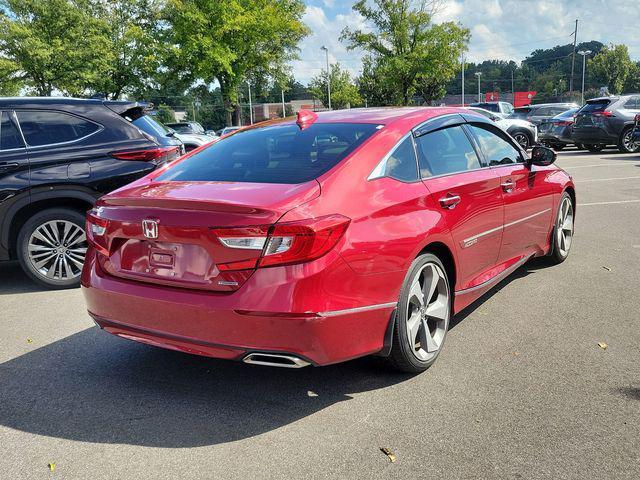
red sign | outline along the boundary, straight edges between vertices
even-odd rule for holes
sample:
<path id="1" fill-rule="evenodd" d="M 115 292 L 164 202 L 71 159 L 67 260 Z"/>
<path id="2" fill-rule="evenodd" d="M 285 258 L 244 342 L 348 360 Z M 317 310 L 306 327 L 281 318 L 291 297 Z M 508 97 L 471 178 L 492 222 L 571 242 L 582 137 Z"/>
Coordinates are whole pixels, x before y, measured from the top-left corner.
<path id="1" fill-rule="evenodd" d="M 499 101 L 499 96 L 500 96 L 499 92 L 486 92 L 485 95 L 485 101 L 489 102 L 494 101 Z"/>
<path id="2" fill-rule="evenodd" d="M 537 93 L 536 91 L 528 91 L 524 92 L 515 92 L 514 97 L 514 101 L 513 103 L 514 107 L 518 107 L 525 106 L 531 104 L 533 99 Z"/>

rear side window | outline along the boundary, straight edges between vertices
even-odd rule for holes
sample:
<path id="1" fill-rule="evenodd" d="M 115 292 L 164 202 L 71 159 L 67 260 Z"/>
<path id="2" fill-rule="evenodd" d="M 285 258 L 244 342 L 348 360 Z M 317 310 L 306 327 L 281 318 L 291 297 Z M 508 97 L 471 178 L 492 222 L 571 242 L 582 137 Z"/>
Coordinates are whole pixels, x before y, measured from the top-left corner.
<path id="1" fill-rule="evenodd" d="M 426 134 L 417 138 L 416 143 L 420 168 L 420 173 L 423 178 L 481 168 L 479 159 L 469 139 L 461 126 L 454 126 Z"/>
<path id="2" fill-rule="evenodd" d="M 600 112 L 604 111 L 606 107 L 610 104 L 610 100 L 600 100 L 596 101 L 589 102 L 580 109 L 579 112 L 581 114 Z"/>
<path id="3" fill-rule="evenodd" d="M 0 150 L 7 150 L 19 148 L 24 148 L 24 143 L 18 130 L 9 116 L 8 112 L 2 112 L 0 119 Z"/>
<path id="4" fill-rule="evenodd" d="M 626 109 L 640 109 L 640 96 L 634 96 L 625 102 L 624 107 Z"/>
<path id="5" fill-rule="evenodd" d="M 505 165 L 521 162 L 522 158 L 520 152 L 509 142 L 500 136 L 488 129 L 474 125 L 470 125 L 471 130 L 475 136 L 484 155 L 490 166 Z"/>
<path id="6" fill-rule="evenodd" d="M 99 130 L 100 126 L 94 123 L 72 115 L 60 112 L 48 111 L 16 111 L 19 122 L 26 141 L 29 146 L 40 146 L 75 141 L 83 138 Z"/>
<path id="7" fill-rule="evenodd" d="M 294 184 L 306 182 L 316 178 L 329 170 L 352 152 L 368 138 L 377 131 L 377 124 L 351 124 L 341 123 L 329 124 L 315 123 L 303 130 L 294 124 L 271 126 L 240 131 L 217 142 L 209 147 L 179 163 L 159 177 L 158 180 L 193 181 L 221 181 Z"/>
<path id="8" fill-rule="evenodd" d="M 160 123 L 151 117 L 147 115 L 143 115 L 130 122 L 142 131 L 155 138 L 163 137 L 167 136 L 170 132 L 170 130 Z"/>

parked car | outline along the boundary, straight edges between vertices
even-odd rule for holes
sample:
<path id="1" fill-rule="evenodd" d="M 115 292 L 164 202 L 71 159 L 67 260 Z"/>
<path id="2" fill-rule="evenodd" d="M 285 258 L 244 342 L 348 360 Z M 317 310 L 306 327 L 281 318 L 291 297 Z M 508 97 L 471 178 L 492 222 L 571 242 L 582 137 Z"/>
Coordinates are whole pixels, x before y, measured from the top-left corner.
<path id="1" fill-rule="evenodd" d="M 298 113 L 297 119 L 275 120 L 242 130 L 102 198 L 87 216 L 90 247 L 81 279 L 89 313 L 102 329 L 124 338 L 189 353 L 283 367 L 331 364 L 370 354 L 386 355 L 398 369 L 416 373 L 430 367 L 442 349 L 451 316 L 466 307 L 532 257 L 547 255 L 554 262 L 562 262 L 570 252 L 576 195 L 570 175 L 554 165 L 555 152 L 537 145 L 529 156 L 509 135 L 485 117 L 460 108 L 392 108 Z"/>
<path id="2" fill-rule="evenodd" d="M 634 128 L 632 138 L 635 142 L 640 142 L 640 114 L 636 114 L 635 119 Z"/>
<path id="3" fill-rule="evenodd" d="M 229 127 L 225 127 L 221 129 L 216 132 L 219 137 L 221 137 L 240 129 L 241 128 L 243 128 L 239 126 L 231 126 Z"/>
<path id="4" fill-rule="evenodd" d="M 499 101 L 490 101 L 488 102 L 482 102 L 472 103 L 468 106 L 472 107 L 482 108 L 497 114 L 503 118 L 505 118 L 511 114 L 515 110 L 512 104 L 507 102 Z"/>
<path id="5" fill-rule="evenodd" d="M 77 287 L 87 246 L 85 232 L 85 214 L 99 196 L 139 178 L 183 154 L 181 142 L 164 134 L 165 128 L 145 114 L 145 106 L 136 102 L 121 102 L 83 99 L 22 97 L 18 98 L 0 98 L 0 260 L 18 259 L 27 276 L 42 285 L 55 288 Z"/>
<path id="6" fill-rule="evenodd" d="M 572 103 L 548 103 L 544 104 L 538 104 L 521 107 L 516 108 L 509 118 L 521 119 L 529 121 L 534 124 L 539 126 L 542 123 L 570 109 L 574 109 L 579 108 L 579 105 Z"/>
<path id="7" fill-rule="evenodd" d="M 550 147 L 557 151 L 564 149 L 567 145 L 574 144 L 579 149 L 585 148 L 579 143 L 575 143 L 571 137 L 574 121 L 574 116 L 580 108 L 573 108 L 562 113 L 548 120 L 541 123 L 539 127 L 539 142 Z"/>
<path id="8" fill-rule="evenodd" d="M 174 132 L 174 136 L 184 144 L 186 152 L 189 152 L 195 149 L 211 142 L 218 137 L 207 134 L 202 126 L 197 122 L 184 122 L 180 123 L 172 123 L 165 125 Z"/>
<path id="9" fill-rule="evenodd" d="M 591 99 L 577 112 L 572 134 L 574 141 L 582 144 L 589 150 L 593 152 L 601 151 L 605 146 L 614 145 L 623 153 L 632 153 L 640 151 L 640 143 L 634 140 L 632 134 L 636 115 L 640 113 L 640 94 L 632 94 L 609 97 L 603 97 Z"/>
<path id="10" fill-rule="evenodd" d="M 535 125 L 527 121 L 507 118 L 507 119 L 501 117 L 487 110 L 477 107 L 465 107 L 468 109 L 483 115 L 496 123 L 506 131 L 521 145 L 524 150 L 528 149 L 532 146 L 537 143 L 538 139 L 537 129 Z"/>

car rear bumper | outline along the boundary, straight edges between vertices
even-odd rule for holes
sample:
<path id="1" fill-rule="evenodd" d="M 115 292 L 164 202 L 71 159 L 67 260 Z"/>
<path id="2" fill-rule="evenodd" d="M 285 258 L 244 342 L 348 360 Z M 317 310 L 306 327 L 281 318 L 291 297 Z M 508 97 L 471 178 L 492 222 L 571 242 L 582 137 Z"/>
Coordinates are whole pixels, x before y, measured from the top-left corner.
<path id="1" fill-rule="evenodd" d="M 287 311 L 276 312 L 268 310 L 266 294 L 264 305 L 247 304 L 247 284 L 234 293 L 205 292 L 143 284 L 110 276 L 101 271 L 91 251 L 83 273 L 82 286 L 89 313 L 101 328 L 117 336 L 160 347 L 195 354 L 225 359 L 242 360 L 250 353 L 258 352 L 292 355 L 315 365 L 327 365 L 378 352 L 383 349 L 385 336 L 395 304 L 390 303 L 319 312 L 302 310 L 298 313 Z M 279 294 L 275 285 L 272 295 Z M 323 295 L 322 290 L 321 286 L 316 295 Z"/>
<path id="2" fill-rule="evenodd" d="M 617 136 L 609 133 L 604 129 L 599 127 L 581 127 L 578 129 L 575 127 L 571 135 L 573 141 L 584 144 L 616 144 L 618 139 Z"/>

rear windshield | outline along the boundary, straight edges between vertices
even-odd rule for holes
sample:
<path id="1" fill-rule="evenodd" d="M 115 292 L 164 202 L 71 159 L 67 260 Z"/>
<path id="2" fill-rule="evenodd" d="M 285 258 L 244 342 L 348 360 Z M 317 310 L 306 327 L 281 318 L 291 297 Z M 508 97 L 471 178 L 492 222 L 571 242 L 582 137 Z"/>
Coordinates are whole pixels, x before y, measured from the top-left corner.
<path id="1" fill-rule="evenodd" d="M 531 112 L 531 108 L 530 107 L 527 107 L 523 108 L 516 108 L 509 116 L 509 118 L 516 119 L 526 119 L 530 112 Z"/>
<path id="2" fill-rule="evenodd" d="M 179 163 L 156 179 L 162 181 L 221 181 L 294 184 L 312 180 L 326 172 L 347 156 L 375 132 L 379 126 L 372 124 L 321 124 L 315 123 L 302 131 L 296 124 L 272 126 L 241 131 L 223 139 L 191 157 Z"/>
<path id="3" fill-rule="evenodd" d="M 148 115 L 144 115 L 132 121 L 133 126 L 134 125 L 144 132 L 156 138 L 163 137 L 167 135 L 170 131 L 163 125 Z"/>
<path id="4" fill-rule="evenodd" d="M 603 99 L 605 100 L 590 101 L 579 110 L 580 114 L 587 113 L 598 112 L 602 111 L 611 103 L 610 100 Z"/>
<path id="5" fill-rule="evenodd" d="M 554 119 L 571 119 L 579 109 L 577 108 L 573 108 L 559 114 L 554 117 Z"/>

